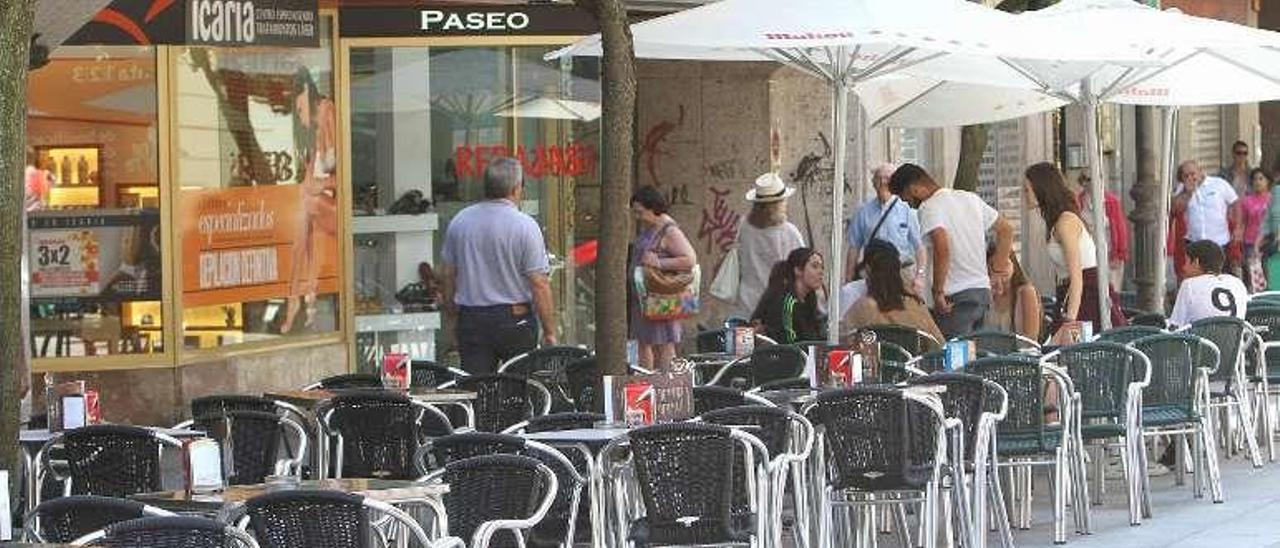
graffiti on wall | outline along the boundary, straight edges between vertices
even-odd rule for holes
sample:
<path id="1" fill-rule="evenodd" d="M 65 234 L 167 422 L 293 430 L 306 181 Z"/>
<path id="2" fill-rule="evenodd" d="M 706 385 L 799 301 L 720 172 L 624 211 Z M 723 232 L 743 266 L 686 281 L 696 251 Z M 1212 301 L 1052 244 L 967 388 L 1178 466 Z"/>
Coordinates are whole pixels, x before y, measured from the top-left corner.
<path id="1" fill-rule="evenodd" d="M 797 185 L 801 201 L 807 240 L 814 243 L 814 232 L 810 209 L 808 203 L 810 192 L 821 192 L 821 184 L 826 181 L 831 181 L 834 176 L 834 162 L 832 158 L 832 149 L 829 139 L 819 131 L 815 139 L 818 143 L 817 150 L 812 150 L 804 155 L 790 174 L 791 180 Z"/>
<path id="2" fill-rule="evenodd" d="M 727 252 L 733 245 L 736 240 L 738 227 L 741 216 L 731 205 L 728 198 L 732 192 L 729 188 L 717 186 L 711 186 L 708 190 L 712 198 L 711 203 L 703 207 L 701 217 L 698 239 L 704 243 L 706 252 L 711 253 L 714 249 L 721 255 Z"/>

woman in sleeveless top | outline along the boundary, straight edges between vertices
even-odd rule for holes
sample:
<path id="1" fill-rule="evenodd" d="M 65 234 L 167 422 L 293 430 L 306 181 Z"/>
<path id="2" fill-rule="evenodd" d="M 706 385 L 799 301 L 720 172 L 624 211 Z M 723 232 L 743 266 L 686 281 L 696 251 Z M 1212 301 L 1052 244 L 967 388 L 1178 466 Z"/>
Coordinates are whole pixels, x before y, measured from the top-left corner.
<path id="1" fill-rule="evenodd" d="M 645 186 L 638 189 L 632 197 L 630 205 L 633 216 L 640 231 L 633 245 L 628 272 L 632 271 L 638 266 L 650 266 L 664 270 L 689 271 L 697 264 L 696 252 L 676 223 L 667 213 L 668 203 L 662 192 L 652 186 Z M 679 320 L 656 321 L 645 318 L 640 309 L 640 304 L 637 296 L 631 299 L 630 328 L 631 337 L 637 341 L 639 365 L 648 369 L 665 370 L 675 356 L 676 346 L 681 342 L 682 328 Z"/>
<path id="2" fill-rule="evenodd" d="M 1051 331 L 1055 334 L 1064 323 L 1089 321 L 1099 329 L 1101 316 L 1098 304 L 1098 267 L 1095 243 L 1079 215 L 1078 203 L 1067 187 L 1062 174 L 1052 163 L 1034 164 L 1025 171 L 1024 194 L 1031 208 L 1039 210 L 1048 230 L 1048 252 L 1059 281 L 1057 292 L 1057 311 Z M 1119 308 L 1117 295 L 1112 291 L 1110 316 L 1113 327 L 1127 324 Z"/>

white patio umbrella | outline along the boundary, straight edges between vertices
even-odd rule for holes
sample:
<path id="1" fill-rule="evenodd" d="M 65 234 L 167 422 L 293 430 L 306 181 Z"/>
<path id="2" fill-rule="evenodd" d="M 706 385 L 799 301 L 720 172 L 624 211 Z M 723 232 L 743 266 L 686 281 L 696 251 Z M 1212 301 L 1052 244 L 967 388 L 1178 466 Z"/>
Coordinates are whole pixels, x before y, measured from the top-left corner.
<path id="1" fill-rule="evenodd" d="M 1095 65 L 1086 62 L 1110 58 L 1143 59 L 1141 51 L 1119 52 L 1122 47 L 1103 39 L 1063 53 L 1051 37 L 1063 32 L 1050 27 L 1018 25 L 1014 16 L 960 0 L 722 0 L 631 26 L 637 58 L 745 61 L 777 60 L 821 79 L 831 86 L 833 97 L 834 171 L 831 248 L 831 282 L 828 311 L 838 311 L 843 255 L 843 190 L 846 158 L 848 91 L 863 82 L 893 73 L 944 81 L 1027 88 L 1043 87 L 1008 60 L 1041 58 L 1042 64 L 1072 75 Z M 594 35 L 547 56 L 601 55 L 600 35 Z M 833 342 L 839 339 L 839 314 L 831 313 L 829 320 L 829 337 Z"/>
<path id="2" fill-rule="evenodd" d="M 902 127 L 938 126 L 1007 120 L 1012 109 L 1027 115 L 1036 109 L 1074 101 L 1084 107 L 1088 163 L 1095 186 L 1091 196 L 1099 266 L 1107 265 L 1109 255 L 1102 189 L 1106 186 L 1102 176 L 1096 118 L 1097 106 L 1104 102 L 1170 107 L 1260 101 L 1280 98 L 1280 34 L 1221 21 L 1185 15 L 1175 10 L 1159 10 L 1128 0 L 1063 0 L 1052 7 L 1018 16 L 1029 28 L 1054 27 L 1068 31 L 1060 47 L 1065 50 L 1081 45 L 1097 44 L 1098 37 L 1117 36 L 1130 47 L 1118 49 L 1115 59 L 1098 63 L 1084 72 L 1078 62 L 1067 66 L 1027 58 L 1010 61 L 1031 80 L 1039 82 L 1040 90 L 1005 89 L 979 85 L 928 86 L 917 81 L 882 78 L 873 83 L 881 94 L 904 98 L 897 105 L 870 103 L 876 110 L 871 117 L 883 125 Z M 1123 55 L 1132 49 L 1151 52 L 1153 62 L 1133 63 Z M 1100 289 L 1109 286 L 1109 269 L 1098 268 Z M 1100 290 L 1100 311 L 1109 310 L 1109 294 Z M 1172 158 L 1166 147 L 1165 172 L 1172 172 Z M 1162 214 L 1167 214 L 1169 191 L 1165 188 Z M 1109 316 L 1102 313 L 1103 329 L 1110 327 Z M 1061 40 L 1063 35 L 1041 38 Z"/>

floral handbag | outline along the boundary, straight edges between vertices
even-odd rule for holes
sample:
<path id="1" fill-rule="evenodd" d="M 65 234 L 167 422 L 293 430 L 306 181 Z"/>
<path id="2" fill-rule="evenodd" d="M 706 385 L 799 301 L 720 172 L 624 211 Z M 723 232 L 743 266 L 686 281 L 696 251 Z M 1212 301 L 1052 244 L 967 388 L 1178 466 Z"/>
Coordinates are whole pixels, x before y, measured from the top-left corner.
<path id="1" fill-rule="evenodd" d="M 699 266 L 695 264 L 690 272 L 664 271 L 652 267 L 636 266 L 633 271 L 633 282 L 639 301 L 641 315 L 651 321 L 666 321 L 683 319 L 696 315 L 700 308 L 700 291 L 701 279 Z M 661 229 L 650 247 L 650 251 L 655 251 L 666 231 L 672 225 L 668 224 Z"/>

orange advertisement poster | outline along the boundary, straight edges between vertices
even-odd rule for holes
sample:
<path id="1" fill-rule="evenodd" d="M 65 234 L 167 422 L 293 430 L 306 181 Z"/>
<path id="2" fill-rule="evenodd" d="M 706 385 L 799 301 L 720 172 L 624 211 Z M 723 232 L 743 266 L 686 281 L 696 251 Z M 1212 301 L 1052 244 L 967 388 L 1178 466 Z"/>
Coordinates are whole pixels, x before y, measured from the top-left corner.
<path id="1" fill-rule="evenodd" d="M 338 250 L 336 234 L 315 228 L 316 219 L 308 220 L 303 186 L 294 184 L 182 191 L 179 221 L 182 227 L 182 278 L 184 307 L 196 307 L 288 298 L 312 292 L 320 294 L 336 293 L 338 289 Z M 328 226 L 334 226 L 337 220 L 333 218 Z"/>

